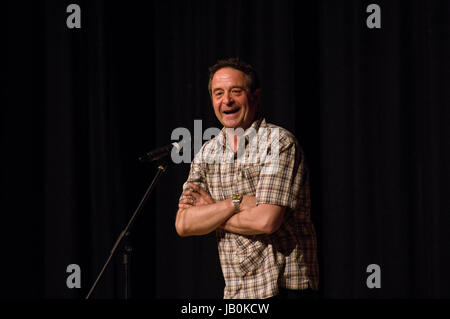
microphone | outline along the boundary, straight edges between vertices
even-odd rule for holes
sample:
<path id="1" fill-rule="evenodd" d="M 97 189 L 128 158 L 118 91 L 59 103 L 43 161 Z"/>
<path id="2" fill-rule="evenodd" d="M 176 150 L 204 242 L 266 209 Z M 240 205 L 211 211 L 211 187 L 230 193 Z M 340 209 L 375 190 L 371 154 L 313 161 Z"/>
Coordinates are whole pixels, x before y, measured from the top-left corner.
<path id="1" fill-rule="evenodd" d="M 180 152 L 181 149 L 190 148 L 192 152 L 193 147 L 191 144 L 191 139 L 189 138 L 184 138 L 184 139 L 178 142 L 174 142 L 168 145 L 161 147 L 155 149 L 147 153 L 143 156 L 139 157 L 139 161 L 144 162 L 150 162 L 158 160 L 171 154 L 173 148 L 175 152 Z"/>

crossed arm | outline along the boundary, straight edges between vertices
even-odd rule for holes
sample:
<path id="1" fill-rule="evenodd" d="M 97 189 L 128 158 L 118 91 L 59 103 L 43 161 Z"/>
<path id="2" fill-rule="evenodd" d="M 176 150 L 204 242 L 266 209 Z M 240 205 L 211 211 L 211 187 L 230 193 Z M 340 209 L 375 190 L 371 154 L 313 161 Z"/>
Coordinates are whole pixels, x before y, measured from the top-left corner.
<path id="1" fill-rule="evenodd" d="M 192 197 L 192 199 L 187 198 L 180 201 L 176 218 L 175 225 L 177 233 L 182 237 L 208 234 L 218 228 L 222 228 L 227 231 L 245 235 L 269 234 L 275 232 L 280 226 L 283 220 L 285 208 L 277 205 L 265 204 L 256 205 L 256 197 L 245 195 L 241 203 L 239 212 L 235 214 L 234 207 L 231 198 L 216 203 L 209 194 L 201 187 L 193 183 L 189 183 L 190 190 L 183 191 L 183 195 Z"/>

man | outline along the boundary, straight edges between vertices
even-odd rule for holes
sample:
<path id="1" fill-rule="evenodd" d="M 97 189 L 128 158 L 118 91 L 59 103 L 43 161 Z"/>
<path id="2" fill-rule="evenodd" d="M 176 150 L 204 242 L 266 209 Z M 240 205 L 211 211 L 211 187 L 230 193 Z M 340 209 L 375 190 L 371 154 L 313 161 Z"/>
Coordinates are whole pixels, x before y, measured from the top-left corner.
<path id="1" fill-rule="evenodd" d="M 293 297 L 309 296 L 318 289 L 318 268 L 315 230 L 310 220 L 310 205 L 308 172 L 302 150 L 294 136 L 283 128 L 267 123 L 258 111 L 260 92 L 258 78 L 252 66 L 236 58 L 220 61 L 210 68 L 209 90 L 215 115 L 224 127 L 218 135 L 204 144 L 191 165 L 191 169 L 180 199 L 175 225 L 177 232 L 180 236 L 197 236 L 216 231 L 220 260 L 225 282 L 224 298 L 248 298 Z"/>

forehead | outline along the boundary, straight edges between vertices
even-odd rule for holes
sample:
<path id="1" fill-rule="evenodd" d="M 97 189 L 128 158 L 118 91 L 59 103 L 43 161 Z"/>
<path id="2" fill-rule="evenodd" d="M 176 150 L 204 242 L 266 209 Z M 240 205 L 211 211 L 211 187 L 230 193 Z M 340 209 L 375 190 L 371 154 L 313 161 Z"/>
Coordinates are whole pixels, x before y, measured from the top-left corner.
<path id="1" fill-rule="evenodd" d="M 242 87 L 246 86 L 247 75 L 243 72 L 233 68 L 228 67 L 217 70 L 212 79 L 212 88 L 215 88 L 231 86 L 242 86 Z"/>

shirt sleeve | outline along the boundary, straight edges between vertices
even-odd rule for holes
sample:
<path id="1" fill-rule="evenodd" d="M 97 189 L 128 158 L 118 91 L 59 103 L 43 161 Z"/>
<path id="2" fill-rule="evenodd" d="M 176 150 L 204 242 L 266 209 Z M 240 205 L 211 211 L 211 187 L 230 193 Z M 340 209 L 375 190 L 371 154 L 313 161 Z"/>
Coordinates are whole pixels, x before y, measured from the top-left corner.
<path id="1" fill-rule="evenodd" d="M 278 154 L 278 158 L 267 162 L 262 165 L 259 181 L 256 190 L 256 197 L 257 205 L 262 204 L 271 204 L 296 209 L 299 204 L 300 190 L 306 176 L 303 152 L 294 136 L 288 136 L 280 138 Z"/>
<path id="2" fill-rule="evenodd" d="M 197 157 L 191 164 L 190 171 L 187 179 L 182 188 L 182 192 L 189 189 L 188 183 L 193 183 L 201 187 L 207 191 L 209 194 L 209 192 L 206 181 L 205 167 L 203 163 L 197 160 L 201 157 Z M 192 199 L 192 196 L 184 196 L 181 192 L 180 196 L 179 201 L 186 198 Z"/>

